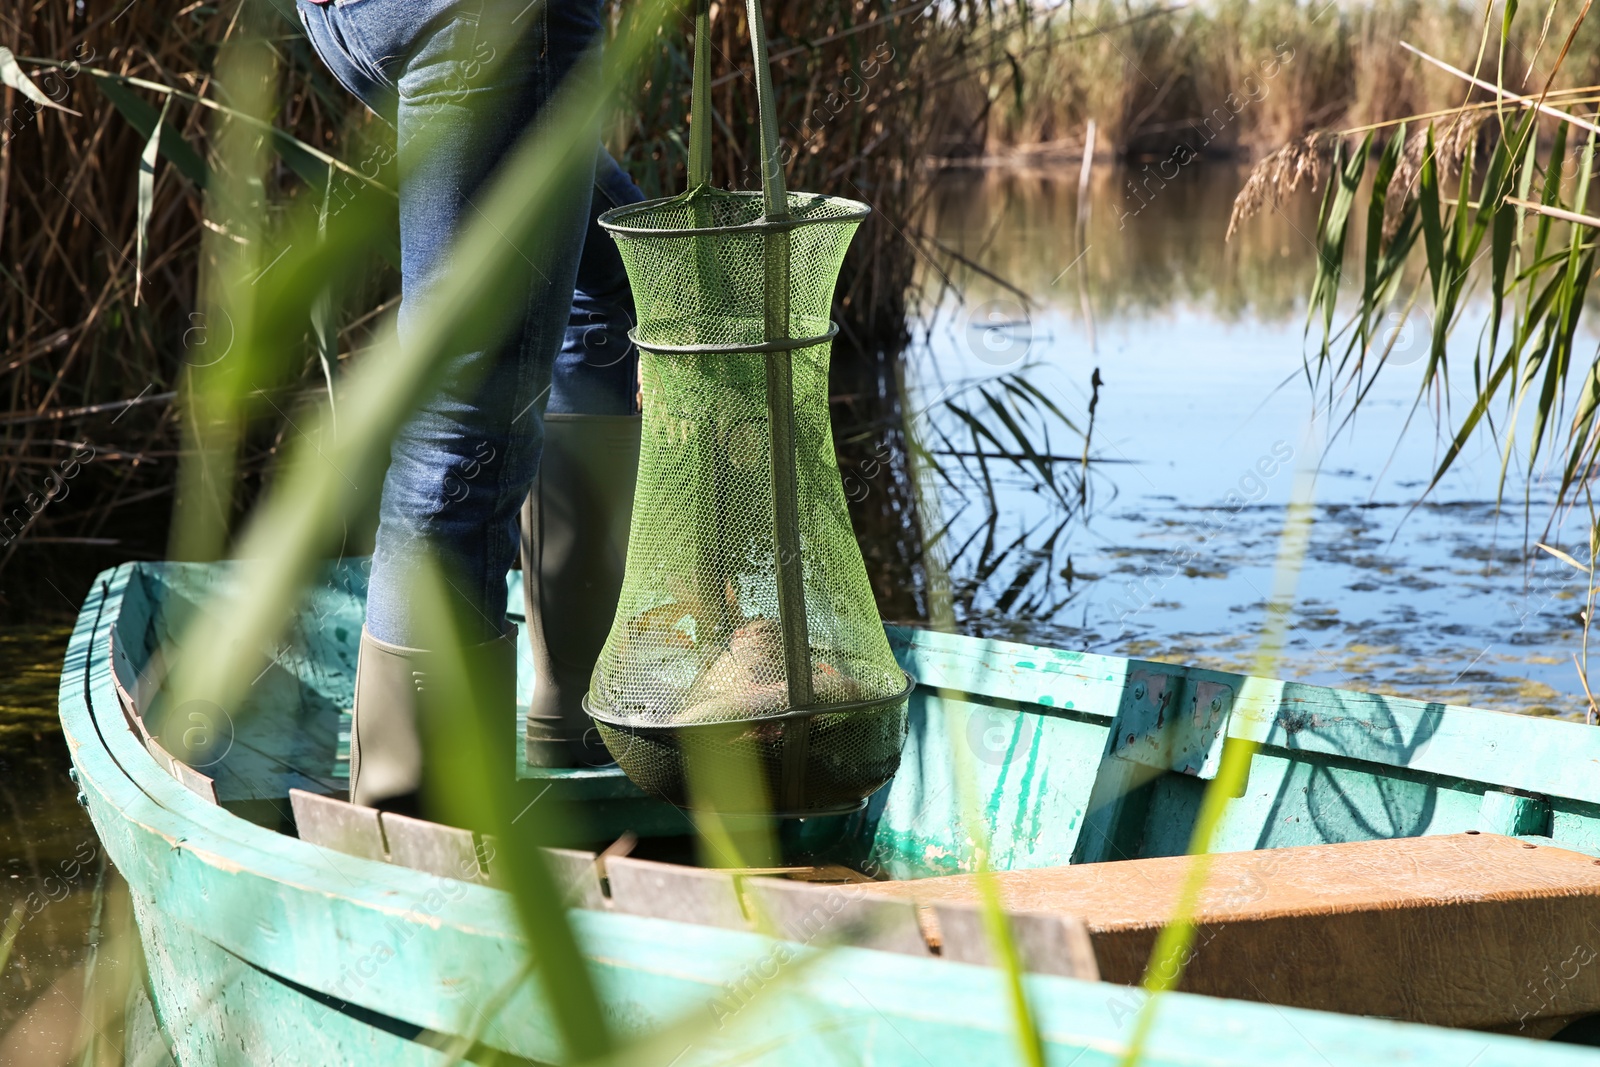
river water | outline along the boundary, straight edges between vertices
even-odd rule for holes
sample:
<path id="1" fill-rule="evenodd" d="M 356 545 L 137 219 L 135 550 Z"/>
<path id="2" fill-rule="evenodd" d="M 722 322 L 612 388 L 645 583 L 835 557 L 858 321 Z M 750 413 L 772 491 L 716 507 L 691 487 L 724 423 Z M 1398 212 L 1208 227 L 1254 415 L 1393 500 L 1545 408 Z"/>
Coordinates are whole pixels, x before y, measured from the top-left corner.
<path id="1" fill-rule="evenodd" d="M 98 842 L 66 770 L 70 765 L 59 725 L 57 702 L 58 679 L 71 627 L 64 621 L 0 629 L 0 1038 L 29 1004 L 39 1003 L 56 982 L 72 983 L 72 970 L 84 956 L 94 905 L 93 888 L 101 868 Z"/>
<path id="2" fill-rule="evenodd" d="M 926 224 L 923 312 L 906 368 L 913 433 L 924 453 L 922 510 L 947 573 L 952 624 L 965 632 L 1101 652 L 1272 673 L 1319 683 L 1543 715 L 1582 716 L 1582 692 L 1575 664 L 1585 576 L 1530 545 L 1539 538 L 1586 558 L 1582 520 L 1544 532 L 1553 508 L 1542 476 L 1511 468 L 1503 512 L 1494 506 L 1500 459 L 1491 439 L 1481 433 L 1432 493 L 1422 497 L 1445 443 L 1431 411 L 1413 413 L 1428 325 L 1399 322 L 1392 360 L 1355 419 L 1333 434 L 1349 405 L 1306 382 L 1305 302 L 1315 261 L 1313 204 L 1297 203 L 1247 223 L 1230 243 L 1223 240 L 1240 173 L 1211 166 L 1140 200 L 1116 171 L 1097 174 L 1081 240 L 1075 177 L 955 173 L 942 179 Z M 0 1033 L 82 957 L 98 860 L 92 830 L 75 801 L 56 717 L 55 689 L 67 628 L 53 623 L 0 632 L 0 929 L 15 916 L 15 946 L 0 935 Z M 1275 583 L 1297 571 L 1282 654 L 1258 659 Z M 1298 478 L 1312 518 L 1306 545 L 1279 564 L 1288 505 Z M 1470 401 L 1464 364 L 1448 397 L 1457 418 Z"/>
<path id="3" fill-rule="evenodd" d="M 1079 238 L 1076 175 L 958 174 L 944 180 L 927 228 L 972 266 L 928 258 L 925 326 L 908 368 L 913 428 L 930 461 L 924 479 L 925 525 L 940 530 L 958 629 L 1029 642 L 1273 674 L 1322 684 L 1543 715 L 1581 716 L 1584 700 L 1576 666 L 1587 576 L 1533 545 L 1541 539 L 1587 561 L 1587 514 L 1560 521 L 1542 463 L 1530 475 L 1512 463 L 1498 509 L 1499 452 L 1488 432 L 1479 432 L 1432 492 L 1423 494 L 1472 395 L 1470 368 L 1477 331 L 1470 313 L 1451 345 L 1453 373 L 1444 423 L 1428 405 L 1414 411 L 1431 328 L 1424 312 L 1392 313 L 1382 327 L 1396 341 L 1387 366 L 1350 422 L 1349 393 L 1308 382 L 1305 358 L 1321 340 L 1320 323 L 1306 337 L 1306 300 L 1315 267 L 1315 204 L 1308 198 L 1245 222 L 1230 242 L 1224 240 L 1239 173 L 1213 166 L 1139 199 L 1116 171 L 1092 181 L 1088 224 Z M 1294 574 L 1282 655 L 1258 661 L 1275 581 Z M 1307 544 L 1277 564 L 1296 478 L 1311 519 Z M 1082 458 L 1096 371 L 1100 378 L 1085 477 Z"/>

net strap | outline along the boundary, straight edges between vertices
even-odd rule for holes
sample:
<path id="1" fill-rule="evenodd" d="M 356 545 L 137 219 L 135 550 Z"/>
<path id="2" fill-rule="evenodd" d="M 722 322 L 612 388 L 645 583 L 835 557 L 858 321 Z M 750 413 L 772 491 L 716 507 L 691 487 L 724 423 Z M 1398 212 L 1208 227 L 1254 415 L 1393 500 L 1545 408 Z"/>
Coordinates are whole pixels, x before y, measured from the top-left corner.
<path id="1" fill-rule="evenodd" d="M 775 220 L 788 217 L 788 205 L 765 26 L 760 0 L 746 0 L 756 78 L 757 104 L 760 130 L 761 178 L 767 217 Z M 711 111 L 710 56 L 713 46 L 710 39 L 710 0 L 696 0 L 687 186 L 690 191 L 710 184 L 711 157 L 710 153 Z"/>
<path id="2" fill-rule="evenodd" d="M 710 184 L 710 50 L 710 0 L 697 0 L 694 25 L 694 41 L 687 184 L 690 191 Z"/>
<path id="3" fill-rule="evenodd" d="M 811 707 L 814 697 L 799 522 L 792 370 L 787 352 L 767 352 L 765 363 L 774 506 L 777 591 L 788 701 L 792 708 Z M 766 217 L 772 221 L 789 217 L 764 19 L 760 0 L 747 0 L 746 7 L 755 70 L 760 133 L 761 177 Z M 710 0 L 696 0 L 695 31 L 688 180 L 690 193 L 710 183 Z M 764 238 L 764 335 L 768 343 L 789 338 L 790 265 L 790 234 L 787 230 L 767 231 Z M 785 749 L 782 804 L 803 796 L 804 784 L 800 770 L 805 766 L 810 735 L 810 719 L 789 720 L 784 726 Z"/>

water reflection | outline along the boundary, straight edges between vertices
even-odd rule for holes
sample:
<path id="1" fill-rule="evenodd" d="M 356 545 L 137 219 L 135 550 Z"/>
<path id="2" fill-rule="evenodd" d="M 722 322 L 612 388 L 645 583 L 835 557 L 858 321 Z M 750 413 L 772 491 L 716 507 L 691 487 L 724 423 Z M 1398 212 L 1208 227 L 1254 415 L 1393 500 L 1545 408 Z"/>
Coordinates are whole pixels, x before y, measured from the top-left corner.
<path id="1" fill-rule="evenodd" d="M 1552 504 L 1540 478 L 1507 481 L 1513 513 L 1496 513 L 1499 458 L 1492 439 L 1481 433 L 1421 508 L 1412 509 L 1445 447 L 1429 412 L 1412 413 L 1419 378 L 1401 336 L 1394 361 L 1352 423 L 1333 437 L 1326 388 L 1314 392 L 1305 380 L 1305 298 L 1314 270 L 1314 201 L 1305 197 L 1249 221 L 1230 243 L 1223 240 L 1241 171 L 1206 164 L 1142 202 L 1130 199 L 1127 173 L 1106 169 L 1092 181 L 1087 223 L 1080 237 L 1076 178 L 968 173 L 944 178 L 927 225 L 941 247 L 972 264 L 924 277 L 924 320 L 906 374 L 917 439 L 926 456 L 924 522 L 947 565 L 955 626 L 969 633 L 1246 670 L 1260 630 L 1294 470 L 1317 468 L 1315 522 L 1281 674 L 1336 686 L 1546 714 L 1575 714 L 1582 693 L 1569 654 L 1576 649 L 1583 576 L 1533 549 Z M 1020 447 L 999 408 L 1032 417 L 1033 448 Z M 1449 404 L 1464 411 L 1471 386 L 1456 382 Z M 1022 395 L 1048 399 L 1021 412 Z"/>
<path id="2" fill-rule="evenodd" d="M 1102 167 L 1091 178 L 1085 255 L 1075 236 L 1079 213 L 1075 175 L 955 171 L 941 177 L 929 225 L 941 243 L 982 264 L 1043 306 L 1077 310 L 1079 278 L 1087 278 L 1096 316 L 1170 315 L 1198 308 L 1220 323 L 1282 321 L 1304 315 L 1304 299 L 1315 260 L 1315 202 L 1301 197 L 1248 221 L 1230 243 L 1224 240 L 1234 197 L 1246 172 L 1234 165 L 1206 163 L 1185 171 L 1162 189 L 1140 190 L 1136 170 Z M 972 303 L 1014 295 L 974 272 L 958 273 L 959 287 Z M 937 297 L 937 278 L 924 278 L 929 295 Z"/>
<path id="3" fill-rule="evenodd" d="M 92 916 L 95 880 L 102 866 L 99 844 L 85 811 L 75 802 L 76 789 L 67 774 L 70 763 L 57 718 L 57 684 L 70 628 L 60 625 L 0 629 L 0 826 L 0 936 L 0 1034 L 5 1034 L 26 1009 L 80 962 Z"/>

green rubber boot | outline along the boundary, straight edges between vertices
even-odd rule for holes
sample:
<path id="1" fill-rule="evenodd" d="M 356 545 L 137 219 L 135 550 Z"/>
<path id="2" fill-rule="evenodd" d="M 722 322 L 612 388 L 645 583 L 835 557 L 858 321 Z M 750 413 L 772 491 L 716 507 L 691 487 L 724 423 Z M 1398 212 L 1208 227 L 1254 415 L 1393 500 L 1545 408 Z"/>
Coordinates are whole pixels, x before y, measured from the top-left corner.
<path id="1" fill-rule="evenodd" d="M 522 512 L 525 612 L 536 680 L 526 728 L 526 760 L 531 767 L 598 766 L 613 762 L 581 705 L 596 660 L 610 630 L 622 583 L 639 457 L 641 417 L 634 416 L 550 414 L 545 416 L 545 439 L 539 474 Z"/>
<path id="2" fill-rule="evenodd" d="M 353 803 L 437 821 L 441 808 L 437 798 L 427 796 L 424 767 L 428 736 L 449 728 L 455 716 L 470 713 L 458 695 L 453 696 L 431 682 L 442 673 L 438 653 L 399 646 L 378 640 L 363 630 L 359 651 L 350 744 L 350 798 Z M 517 629 L 511 624 L 500 639 L 463 649 L 464 668 L 473 678 L 482 681 L 487 695 L 486 724 L 492 739 L 511 739 L 515 731 L 516 703 Z M 490 769 L 514 779 L 513 751 L 506 747 L 503 768 Z"/>

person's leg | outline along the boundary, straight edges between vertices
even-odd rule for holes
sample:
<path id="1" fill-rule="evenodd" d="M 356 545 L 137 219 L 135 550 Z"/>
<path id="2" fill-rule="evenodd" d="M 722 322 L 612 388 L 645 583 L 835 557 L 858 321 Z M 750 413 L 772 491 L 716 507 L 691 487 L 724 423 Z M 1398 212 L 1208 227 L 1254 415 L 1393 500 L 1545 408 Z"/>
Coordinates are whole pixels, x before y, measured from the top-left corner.
<path id="1" fill-rule="evenodd" d="M 425 646 L 443 639 L 437 619 L 420 617 L 411 586 L 421 566 L 438 561 L 453 592 L 449 615 L 463 624 L 455 636 L 505 699 L 487 712 L 510 732 L 516 662 L 505 616 L 505 577 L 516 549 L 513 518 L 537 471 L 552 364 L 566 328 L 588 212 L 592 173 L 569 175 L 566 197 L 547 216 L 536 239 L 518 258 L 527 268 L 526 296 L 518 320 L 505 341 L 491 350 L 454 352 L 443 366 L 439 386 L 404 423 L 391 447 L 391 464 L 384 482 L 357 682 L 352 744 L 352 798 L 359 803 L 416 811 L 425 726 L 453 711 L 447 694 L 432 694 L 416 680 L 442 666 Z M 454 241 L 476 215 L 475 201 L 524 131 L 532 127 L 600 30 L 596 0 L 556 0 L 533 6 L 499 0 L 347 0 L 331 6 L 302 2 L 301 15 L 312 41 L 342 81 L 397 129 L 402 271 L 401 334 L 425 315 Z"/>
<path id="2" fill-rule="evenodd" d="M 495 350 L 456 353 L 446 364 L 441 386 L 403 426 L 391 449 L 391 463 L 384 483 L 368 601 L 367 630 L 380 641 L 408 647 L 426 640 L 425 621 L 414 616 L 410 583 L 419 565 L 431 557 L 443 563 L 469 643 L 495 640 L 505 629 L 505 576 L 515 554 L 514 516 L 536 473 L 542 439 L 543 410 L 554 358 L 566 329 L 587 214 L 588 174 L 571 177 L 569 200 L 547 216 L 536 243 L 517 258 L 527 266 L 526 300 L 519 327 Z M 489 0 L 449 5 L 411 42 L 383 37 L 383 20 L 351 18 L 385 0 L 351 0 L 335 9 L 353 24 L 345 35 L 365 44 L 367 56 L 407 56 L 393 69 L 397 98 L 403 298 L 400 331 L 426 313 L 435 282 L 448 267 L 447 249 L 460 231 L 477 216 L 476 200 L 503 158 L 537 117 L 600 27 L 594 0 L 528 5 Z M 381 74 L 391 68 L 380 58 L 371 63 Z"/>
<path id="3" fill-rule="evenodd" d="M 601 213 L 645 199 L 635 182 L 603 148 L 597 159 L 591 205 L 568 326 L 555 364 L 548 414 L 628 415 L 636 412 L 638 352 L 626 334 L 634 324 L 634 306 L 631 288 L 616 244 L 597 222 Z"/>
<path id="4" fill-rule="evenodd" d="M 331 3 L 316 3 L 311 0 L 297 0 L 296 8 L 307 37 L 321 61 L 347 90 L 392 127 L 395 121 L 396 100 L 392 85 L 372 70 L 359 54 L 361 50 L 356 42 L 347 39 L 344 32 L 344 20 L 336 16 L 340 9 Z M 424 9 L 423 18 L 429 17 Z"/>

